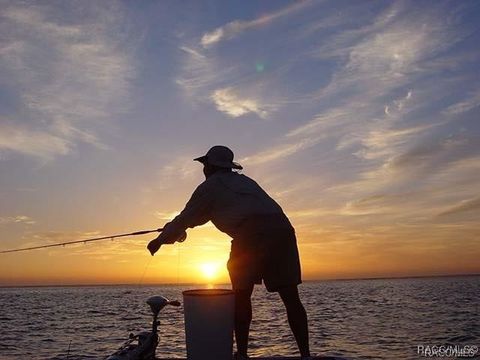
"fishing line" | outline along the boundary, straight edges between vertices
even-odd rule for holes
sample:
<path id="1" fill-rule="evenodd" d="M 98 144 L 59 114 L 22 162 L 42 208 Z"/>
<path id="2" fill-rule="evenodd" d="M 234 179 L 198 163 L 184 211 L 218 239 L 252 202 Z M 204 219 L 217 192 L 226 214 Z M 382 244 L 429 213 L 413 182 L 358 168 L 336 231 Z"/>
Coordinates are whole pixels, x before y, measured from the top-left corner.
<path id="1" fill-rule="evenodd" d="M 176 283 L 177 287 L 180 285 L 179 280 L 179 275 L 180 263 L 181 247 L 181 243 L 177 244 L 177 285 Z"/>
<path id="2" fill-rule="evenodd" d="M 150 258 L 145 267 L 139 281 L 138 286 L 141 286 L 146 273 L 153 259 L 153 256 L 150 256 Z"/>

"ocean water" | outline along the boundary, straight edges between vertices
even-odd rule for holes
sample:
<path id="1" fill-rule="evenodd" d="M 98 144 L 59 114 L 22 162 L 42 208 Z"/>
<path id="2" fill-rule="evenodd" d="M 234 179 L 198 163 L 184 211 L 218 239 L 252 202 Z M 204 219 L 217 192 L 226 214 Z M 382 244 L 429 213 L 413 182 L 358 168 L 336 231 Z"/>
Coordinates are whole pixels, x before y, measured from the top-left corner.
<path id="1" fill-rule="evenodd" d="M 418 353 L 418 346 L 480 346 L 480 276 L 427 278 L 357 280 L 306 282 L 300 286 L 301 296 L 309 316 L 310 340 L 312 352 L 317 354 L 343 356 L 353 359 L 426 359 Z M 193 286 L 94 286 L 90 287 L 44 287 L 0 288 L 0 359 L 103 359 L 119 347 L 130 333 L 149 328 L 151 319 L 150 311 L 144 300 L 151 296 L 159 295 L 182 300 L 181 292 Z M 251 330 L 250 355 L 257 356 L 298 354 L 294 340 L 289 329 L 283 304 L 276 293 L 267 293 L 262 286 L 257 286 L 253 294 L 254 317 Z M 183 315 L 182 308 L 167 307 L 161 314 L 160 339 L 157 356 L 179 358 L 186 357 Z"/>

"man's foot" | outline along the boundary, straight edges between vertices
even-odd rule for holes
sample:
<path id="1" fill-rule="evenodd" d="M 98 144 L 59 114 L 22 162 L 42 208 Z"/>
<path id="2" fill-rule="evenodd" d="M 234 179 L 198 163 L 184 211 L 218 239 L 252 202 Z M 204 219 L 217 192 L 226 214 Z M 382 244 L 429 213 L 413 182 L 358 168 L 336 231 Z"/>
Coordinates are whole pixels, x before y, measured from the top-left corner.
<path id="1" fill-rule="evenodd" d="M 250 358 L 246 355 L 240 354 L 238 353 L 234 353 L 234 355 L 233 359 L 236 360 L 249 360 Z"/>

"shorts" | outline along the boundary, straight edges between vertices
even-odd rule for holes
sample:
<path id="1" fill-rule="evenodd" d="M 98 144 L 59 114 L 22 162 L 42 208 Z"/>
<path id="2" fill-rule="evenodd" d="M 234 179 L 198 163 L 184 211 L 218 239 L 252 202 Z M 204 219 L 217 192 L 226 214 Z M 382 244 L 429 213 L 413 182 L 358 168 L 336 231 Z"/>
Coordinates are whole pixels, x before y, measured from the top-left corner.
<path id="1" fill-rule="evenodd" d="M 248 224 L 241 223 L 244 230 L 241 235 L 234 237 L 227 266 L 232 284 L 233 289 L 247 289 L 256 284 L 261 284 L 262 280 L 270 293 L 285 287 L 295 286 L 301 283 L 301 272 L 298 248 L 294 229 L 286 219 L 285 215 L 281 214 L 286 220 L 278 221 L 278 215 L 273 216 L 260 216 L 248 221 Z"/>

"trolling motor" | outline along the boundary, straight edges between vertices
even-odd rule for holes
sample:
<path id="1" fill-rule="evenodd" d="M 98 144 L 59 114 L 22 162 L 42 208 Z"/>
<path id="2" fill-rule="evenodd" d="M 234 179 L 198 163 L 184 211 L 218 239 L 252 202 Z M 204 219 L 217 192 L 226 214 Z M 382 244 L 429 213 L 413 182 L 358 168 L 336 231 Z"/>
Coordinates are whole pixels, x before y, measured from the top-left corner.
<path id="1" fill-rule="evenodd" d="M 150 306 L 153 316 L 152 327 L 151 331 L 144 331 L 137 334 L 130 333 L 129 338 L 117 351 L 105 360 L 155 360 L 155 351 L 159 342 L 158 327 L 160 323 L 158 319 L 159 312 L 167 305 L 171 305 L 177 307 L 181 305 L 179 301 L 171 301 L 162 296 L 153 296 L 148 299 L 146 303 Z"/>

